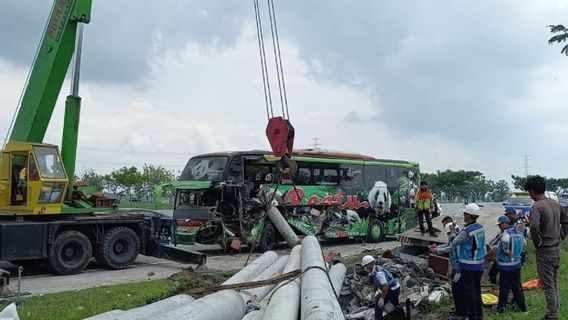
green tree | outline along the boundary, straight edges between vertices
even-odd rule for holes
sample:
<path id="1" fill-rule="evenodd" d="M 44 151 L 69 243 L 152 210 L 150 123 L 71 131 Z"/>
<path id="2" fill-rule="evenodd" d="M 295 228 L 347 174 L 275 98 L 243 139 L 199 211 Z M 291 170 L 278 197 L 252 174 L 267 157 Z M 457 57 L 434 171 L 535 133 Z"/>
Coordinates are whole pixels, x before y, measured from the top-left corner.
<path id="1" fill-rule="evenodd" d="M 513 179 L 513 184 L 516 189 L 524 190 L 524 186 L 526 182 L 526 177 L 520 176 L 511 175 L 512 181 Z"/>
<path id="2" fill-rule="evenodd" d="M 175 177 L 174 172 L 163 167 L 158 165 L 158 166 L 144 164 L 142 171 L 143 182 L 141 186 L 141 193 L 143 197 L 150 198 L 152 201 L 154 196 L 154 191 L 156 187 L 162 184 L 167 183 L 174 181 Z"/>
<path id="3" fill-rule="evenodd" d="M 492 200 L 495 201 L 499 202 L 507 200 L 509 196 L 510 191 L 508 183 L 504 180 L 498 180 L 494 185 L 493 191 L 491 195 Z"/>
<path id="4" fill-rule="evenodd" d="M 86 182 L 89 186 L 95 187 L 98 191 L 103 191 L 106 187 L 106 183 L 104 175 L 102 175 L 98 173 L 93 169 L 86 169 L 81 176 L 79 180 Z"/>
<path id="5" fill-rule="evenodd" d="M 562 25 L 549 25 L 550 31 L 555 34 L 556 34 L 548 40 L 549 44 L 560 43 L 566 41 L 568 41 L 568 29 L 566 28 Z M 566 45 L 562 48 L 561 53 L 567 55 L 568 57 L 568 45 Z"/>
<path id="6" fill-rule="evenodd" d="M 123 167 L 119 169 L 115 170 L 110 173 L 110 176 L 116 185 L 116 187 L 122 189 L 128 197 L 130 201 L 131 197 L 132 199 L 133 191 L 137 189 L 142 185 L 143 181 L 143 177 L 136 167 L 132 166 L 133 167 Z"/>

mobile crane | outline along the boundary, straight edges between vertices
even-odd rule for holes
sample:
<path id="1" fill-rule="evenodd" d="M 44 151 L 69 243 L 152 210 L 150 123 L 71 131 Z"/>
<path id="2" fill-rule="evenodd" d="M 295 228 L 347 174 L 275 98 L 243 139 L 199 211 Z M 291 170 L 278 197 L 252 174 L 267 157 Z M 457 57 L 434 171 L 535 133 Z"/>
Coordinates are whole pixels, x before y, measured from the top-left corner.
<path id="1" fill-rule="evenodd" d="M 205 263 L 205 254 L 186 250 L 168 245 L 171 227 L 171 218 L 153 211 L 143 210 L 118 211 L 113 208 L 113 202 L 104 198 L 89 198 L 73 188 L 81 102 L 78 91 L 81 56 L 82 26 L 90 22 L 92 0 L 55 0 L 11 128 L 9 138 L 4 146 L 0 160 L 0 260 L 10 261 L 17 265 L 28 264 L 47 264 L 58 274 L 78 273 L 85 268 L 93 256 L 103 266 L 113 269 L 125 268 L 133 263 L 139 253 L 167 258 L 185 262 Z M 61 154 L 57 145 L 42 143 L 66 74 L 75 53 L 71 94 L 66 98 L 62 148 Z"/>

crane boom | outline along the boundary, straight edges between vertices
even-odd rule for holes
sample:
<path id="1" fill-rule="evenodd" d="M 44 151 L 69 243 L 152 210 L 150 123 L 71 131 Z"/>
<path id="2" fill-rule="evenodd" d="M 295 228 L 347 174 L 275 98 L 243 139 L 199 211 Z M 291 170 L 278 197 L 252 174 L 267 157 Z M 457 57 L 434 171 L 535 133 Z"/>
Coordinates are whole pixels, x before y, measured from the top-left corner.
<path id="1" fill-rule="evenodd" d="M 46 27 L 27 83 L 25 88 L 17 116 L 10 135 L 10 141 L 37 143 L 42 142 L 54 109 L 55 104 L 59 94 L 72 57 L 75 49 L 76 33 L 78 23 L 89 23 L 92 0 L 56 0 L 54 4 Z"/>

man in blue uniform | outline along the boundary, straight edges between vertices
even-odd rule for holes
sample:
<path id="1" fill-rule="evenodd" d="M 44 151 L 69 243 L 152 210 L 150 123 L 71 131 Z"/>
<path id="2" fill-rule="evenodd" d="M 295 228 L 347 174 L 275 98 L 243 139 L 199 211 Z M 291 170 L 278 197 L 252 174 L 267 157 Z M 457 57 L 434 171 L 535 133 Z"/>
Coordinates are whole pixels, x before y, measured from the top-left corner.
<path id="1" fill-rule="evenodd" d="M 516 229 L 511 227 L 509 218 L 503 215 L 498 217 L 497 225 L 503 232 L 499 242 L 492 248 L 496 255 L 496 261 L 500 274 L 499 284 L 500 288 L 499 295 L 499 300 L 497 310 L 500 313 L 504 313 L 505 308 L 508 299 L 509 291 L 513 291 L 513 298 L 519 311 L 526 312 L 526 306 L 521 284 L 521 256 L 526 244 L 523 234 Z"/>
<path id="2" fill-rule="evenodd" d="M 459 262 L 460 272 L 455 275 L 453 280 L 456 281 L 460 289 L 458 292 L 459 300 L 463 301 L 465 310 L 469 320 L 478 320 L 483 318 L 481 294 L 481 279 L 484 268 L 484 261 L 486 253 L 485 242 L 485 235 L 483 226 L 477 222 L 478 217 L 482 214 L 479 206 L 474 203 L 470 203 L 465 206 L 463 212 L 465 226 L 455 239 L 452 242 L 452 246 L 456 247 Z"/>
<path id="3" fill-rule="evenodd" d="M 451 279 L 454 279 L 456 275 L 460 272 L 458 255 L 456 247 L 452 246 L 452 242 L 459 233 L 459 227 L 451 216 L 447 216 L 442 219 L 442 224 L 448 237 L 448 244 L 436 246 L 434 245 L 429 248 L 432 254 L 448 254 L 451 267 Z M 457 281 L 452 281 L 452 294 L 455 308 L 453 315 L 457 318 L 461 317 L 466 318 L 467 314 L 464 308 L 464 303 L 460 299 L 459 286 L 457 285 Z"/>
<path id="4" fill-rule="evenodd" d="M 367 255 L 362 258 L 362 266 L 366 269 L 370 276 L 370 280 L 375 290 L 374 300 L 375 304 L 375 320 L 380 320 L 383 318 L 384 306 L 390 302 L 400 314 L 404 314 L 404 311 L 399 302 L 400 286 L 398 282 L 388 270 L 375 263 L 375 257 Z"/>

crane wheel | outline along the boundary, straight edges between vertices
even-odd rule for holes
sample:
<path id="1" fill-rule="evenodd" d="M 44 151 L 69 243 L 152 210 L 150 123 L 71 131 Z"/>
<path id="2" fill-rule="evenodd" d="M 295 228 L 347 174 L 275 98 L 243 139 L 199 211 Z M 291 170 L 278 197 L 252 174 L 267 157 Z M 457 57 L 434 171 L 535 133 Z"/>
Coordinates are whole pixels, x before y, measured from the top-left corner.
<path id="1" fill-rule="evenodd" d="M 140 249 L 140 242 L 138 236 L 132 229 L 125 227 L 116 227 L 107 231 L 104 235 L 102 241 L 95 246 L 95 257 L 98 263 L 107 268 L 112 269 L 123 269 L 132 264 L 136 259 Z"/>
<path id="2" fill-rule="evenodd" d="M 54 242 L 49 249 L 48 264 L 54 272 L 64 275 L 75 274 L 81 272 L 88 264 L 92 255 L 92 248 L 91 243 L 87 236 L 80 232 L 76 231 L 65 231 L 56 236 Z"/>

